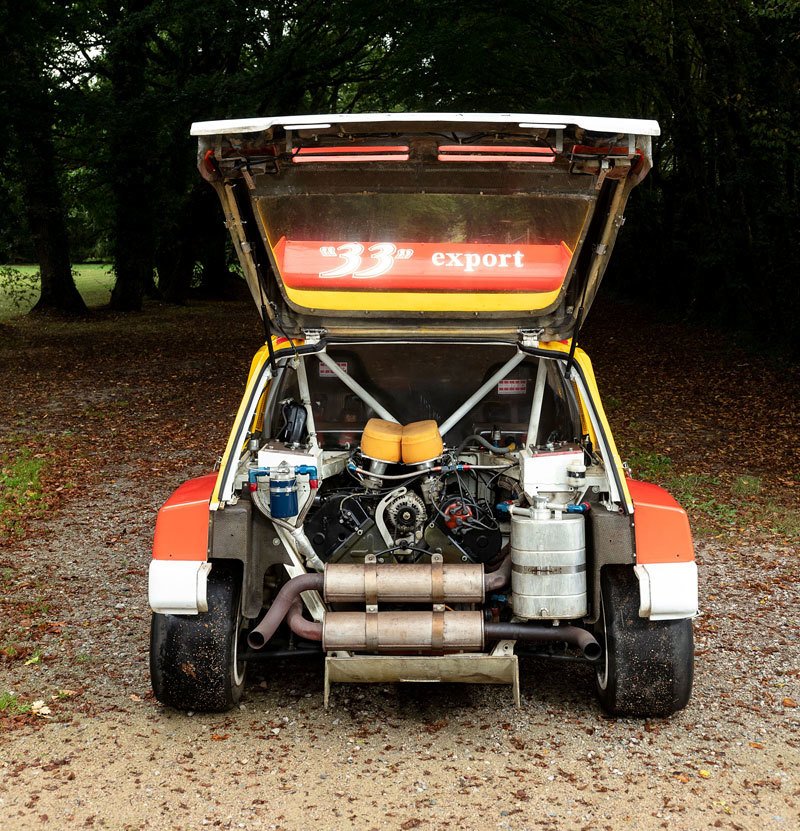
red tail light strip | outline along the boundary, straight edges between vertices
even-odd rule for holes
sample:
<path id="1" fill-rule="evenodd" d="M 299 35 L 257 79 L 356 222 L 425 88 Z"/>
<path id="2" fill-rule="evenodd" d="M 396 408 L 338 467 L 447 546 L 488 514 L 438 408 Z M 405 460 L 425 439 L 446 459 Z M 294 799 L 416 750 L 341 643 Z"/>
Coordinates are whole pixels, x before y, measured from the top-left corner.
<path id="1" fill-rule="evenodd" d="M 437 160 L 447 162 L 484 162 L 489 161 L 523 163 L 552 163 L 555 159 L 555 153 L 549 147 L 531 146 L 466 145 L 440 145 Z"/>
<path id="2" fill-rule="evenodd" d="M 409 161 L 409 147 L 398 145 L 388 146 L 322 147 L 316 148 L 311 147 L 301 148 L 292 156 L 292 162 L 296 164 L 307 163 L 355 162 L 392 160 L 397 161 Z"/>

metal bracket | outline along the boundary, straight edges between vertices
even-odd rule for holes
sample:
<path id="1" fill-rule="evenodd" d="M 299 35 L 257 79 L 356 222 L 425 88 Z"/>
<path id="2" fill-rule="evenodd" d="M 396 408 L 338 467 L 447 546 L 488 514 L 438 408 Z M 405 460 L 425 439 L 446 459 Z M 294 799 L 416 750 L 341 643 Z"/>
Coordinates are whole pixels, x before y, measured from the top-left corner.
<path id="1" fill-rule="evenodd" d="M 240 170 L 242 176 L 247 186 L 250 191 L 254 191 L 256 189 L 256 185 L 252 175 L 246 164 Z"/>
<path id="2" fill-rule="evenodd" d="M 302 332 L 304 337 L 305 345 L 312 346 L 317 344 L 328 332 L 323 328 L 315 329 L 317 328 L 311 328 L 309 329 L 303 329 Z"/>
<path id="3" fill-rule="evenodd" d="M 539 341 L 545 329 L 540 328 L 538 329 L 519 329 L 518 332 L 520 343 L 523 347 L 530 348 L 537 348 L 539 345 Z"/>

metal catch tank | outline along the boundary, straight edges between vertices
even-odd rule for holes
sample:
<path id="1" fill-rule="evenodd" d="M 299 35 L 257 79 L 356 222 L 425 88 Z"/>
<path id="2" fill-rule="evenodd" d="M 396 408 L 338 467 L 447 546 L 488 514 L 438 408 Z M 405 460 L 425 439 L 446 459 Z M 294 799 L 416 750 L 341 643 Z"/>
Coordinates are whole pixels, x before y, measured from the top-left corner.
<path id="1" fill-rule="evenodd" d="M 513 512 L 511 522 L 512 606 L 515 616 L 526 619 L 573 619 L 583 617 L 587 612 L 585 524 L 582 514 L 554 514 L 550 511 L 532 509 L 529 514 Z"/>

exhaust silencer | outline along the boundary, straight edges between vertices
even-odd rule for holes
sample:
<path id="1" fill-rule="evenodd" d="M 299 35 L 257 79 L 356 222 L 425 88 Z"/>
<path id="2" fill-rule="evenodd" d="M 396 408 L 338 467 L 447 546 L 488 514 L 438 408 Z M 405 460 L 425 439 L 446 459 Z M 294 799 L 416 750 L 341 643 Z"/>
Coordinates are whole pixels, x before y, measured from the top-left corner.
<path id="1" fill-rule="evenodd" d="M 388 612 L 330 612 L 325 615 L 323 630 L 323 649 L 327 651 L 390 652 L 422 651 L 431 652 L 479 651 L 483 644 L 483 617 L 480 611 L 406 611 Z"/>
<path id="2" fill-rule="evenodd" d="M 325 568 L 324 599 L 330 603 L 364 603 L 371 605 L 379 603 L 481 603 L 484 598 L 484 569 L 482 564 L 446 564 L 435 561 L 429 564 L 327 564 Z"/>

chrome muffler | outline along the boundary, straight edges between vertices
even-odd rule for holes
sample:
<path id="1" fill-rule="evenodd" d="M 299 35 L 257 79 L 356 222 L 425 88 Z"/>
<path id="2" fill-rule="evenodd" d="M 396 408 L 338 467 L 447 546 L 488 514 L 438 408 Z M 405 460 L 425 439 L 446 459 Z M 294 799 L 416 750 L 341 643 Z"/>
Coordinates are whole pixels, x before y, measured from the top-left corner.
<path id="1" fill-rule="evenodd" d="M 375 562 L 356 564 L 330 563 L 326 565 L 324 573 L 324 600 L 330 603 L 364 603 L 371 606 L 379 603 L 428 603 L 432 604 L 481 603 L 484 599 L 484 569 L 482 564 L 446 564 L 441 561 L 421 564 L 379 564 Z"/>
<path id="2" fill-rule="evenodd" d="M 483 644 L 483 614 L 478 611 L 387 611 L 383 612 L 328 612 L 325 616 L 323 627 L 323 650 L 330 651 L 380 652 L 384 653 L 413 651 L 436 652 L 480 651 Z"/>

